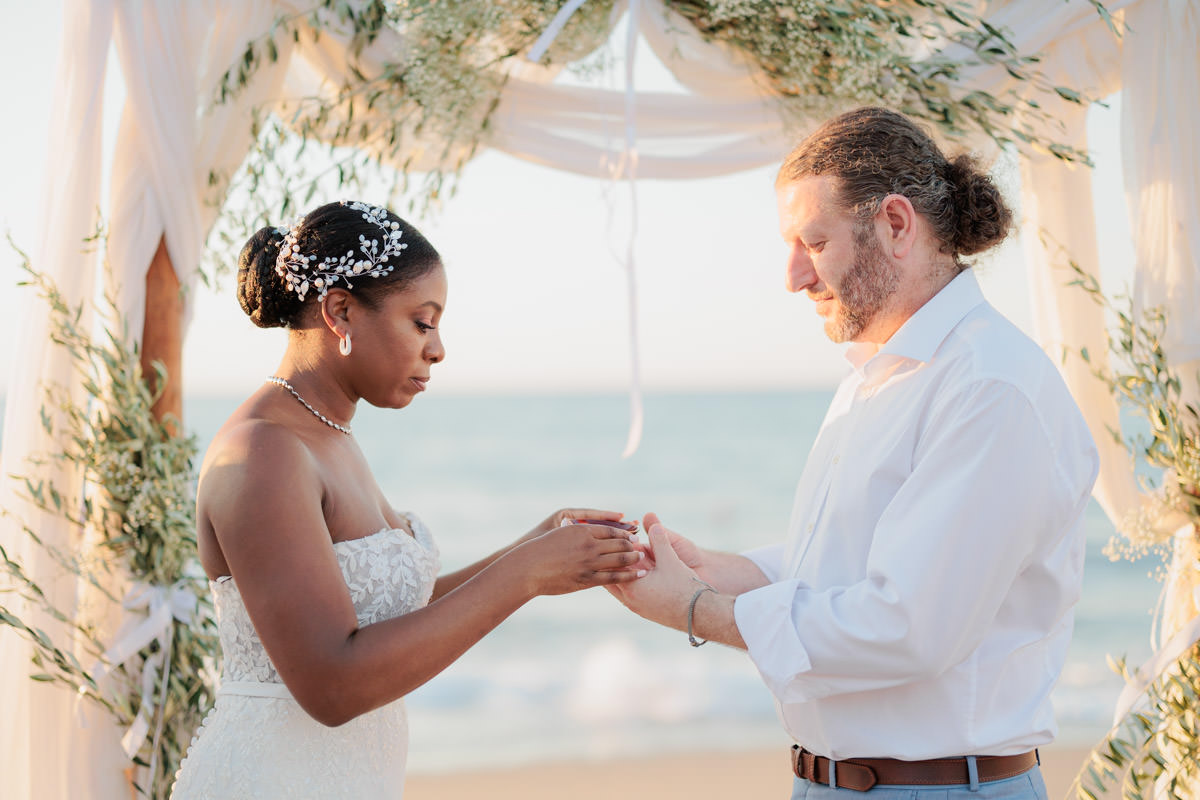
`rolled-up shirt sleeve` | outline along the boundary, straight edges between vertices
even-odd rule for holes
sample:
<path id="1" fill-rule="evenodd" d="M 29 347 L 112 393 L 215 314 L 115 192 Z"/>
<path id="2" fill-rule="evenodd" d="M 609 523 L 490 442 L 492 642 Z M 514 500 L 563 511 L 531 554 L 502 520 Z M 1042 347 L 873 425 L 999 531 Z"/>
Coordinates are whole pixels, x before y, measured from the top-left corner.
<path id="1" fill-rule="evenodd" d="M 744 551 L 739 554 L 754 563 L 764 575 L 769 583 L 774 583 L 780 580 L 785 547 L 784 543 L 778 543 Z"/>
<path id="2" fill-rule="evenodd" d="M 793 579 L 770 584 L 742 594 L 735 599 L 734 608 L 735 621 L 753 662 L 770 690 L 777 698 L 784 699 L 795 695 L 792 686 L 797 678 L 810 671 L 811 662 L 798 634 L 794 620 L 793 608 L 798 590 L 803 586 L 799 580 Z"/>
<path id="3" fill-rule="evenodd" d="M 1091 484 L 1076 466 L 1081 458 L 1092 457 L 1090 441 L 1062 444 L 1050 431 L 1029 398 L 1009 384 L 983 380 L 931 412 L 932 419 L 913 456 L 913 469 L 886 507 L 874 530 L 862 579 L 849 585 L 815 588 L 798 579 L 779 580 L 777 558 L 775 574 L 763 569 L 773 583 L 736 597 L 734 613 L 738 629 L 764 681 L 781 702 L 804 702 L 836 694 L 885 688 L 942 673 L 971 654 L 998 613 L 1016 578 L 1034 559 L 1058 549 L 1065 561 L 1083 560 L 1077 543 L 1063 541 L 1072 531 L 1070 520 L 1088 500 Z M 1021 603 L 1060 606 L 1059 594 L 1074 591 L 1077 576 L 1064 576 L 1060 583 L 1051 576 L 1037 585 L 1046 596 L 1022 598 Z M 1078 452 L 1061 452 L 1078 444 Z"/>

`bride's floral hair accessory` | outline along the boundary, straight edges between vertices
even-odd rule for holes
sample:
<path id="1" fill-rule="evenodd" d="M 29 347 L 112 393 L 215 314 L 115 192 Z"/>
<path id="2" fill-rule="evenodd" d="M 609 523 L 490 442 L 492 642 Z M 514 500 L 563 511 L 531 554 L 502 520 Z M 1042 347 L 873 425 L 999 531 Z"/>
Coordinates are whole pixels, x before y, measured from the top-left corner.
<path id="1" fill-rule="evenodd" d="M 344 202 L 340 204 L 362 213 L 363 219 L 379 227 L 382 233 L 382 246 L 379 239 L 369 239 L 364 235 L 359 235 L 359 251 L 350 250 L 340 256 L 327 256 L 317 264 L 317 256 L 302 253 L 298 244 L 297 225 L 276 228 L 284 237 L 276 262 L 276 272 L 286 283 L 288 290 L 296 292 L 302 302 L 310 288 L 318 292 L 318 301 L 324 299 L 329 289 L 340 280 L 344 282 L 346 289 L 352 289 L 351 278 L 378 277 L 389 273 L 395 268 L 388 260 L 399 256 L 409 245 L 400 241 L 403 233 L 398 222 L 390 220 L 386 209 L 359 202 Z"/>

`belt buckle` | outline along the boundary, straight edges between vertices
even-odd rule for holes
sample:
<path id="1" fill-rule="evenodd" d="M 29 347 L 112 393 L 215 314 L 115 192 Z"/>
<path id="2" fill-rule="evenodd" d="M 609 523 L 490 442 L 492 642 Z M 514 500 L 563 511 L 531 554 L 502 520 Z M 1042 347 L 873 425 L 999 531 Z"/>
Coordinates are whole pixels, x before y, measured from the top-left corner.
<path id="1" fill-rule="evenodd" d="M 802 770 L 804 779 L 814 782 L 819 782 L 817 778 L 816 760 L 817 756 L 813 753 L 802 748 L 800 754 L 802 765 Z"/>
<path id="2" fill-rule="evenodd" d="M 859 763 L 852 760 L 837 762 L 829 761 L 829 774 L 824 782 L 819 779 L 816 760 L 820 757 L 797 744 L 792 747 L 793 772 L 798 778 L 823 785 L 834 787 L 834 770 L 837 770 L 836 788 L 862 792 L 866 792 L 878 784 L 878 777 L 874 769 L 868 765 Z"/>
<path id="3" fill-rule="evenodd" d="M 799 778 L 813 782 L 820 782 L 817 778 L 816 760 L 817 758 L 816 754 L 798 745 L 793 745 L 793 772 Z"/>
<path id="4" fill-rule="evenodd" d="M 793 744 L 792 749 L 792 759 L 793 774 L 798 778 L 805 780 L 811 780 L 815 770 L 815 755 L 798 744 Z"/>

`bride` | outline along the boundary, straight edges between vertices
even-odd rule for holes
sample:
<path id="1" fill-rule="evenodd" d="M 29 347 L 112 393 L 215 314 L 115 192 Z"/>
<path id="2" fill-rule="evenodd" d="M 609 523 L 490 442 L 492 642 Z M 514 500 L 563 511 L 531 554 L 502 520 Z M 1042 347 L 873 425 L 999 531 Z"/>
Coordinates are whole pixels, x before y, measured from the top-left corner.
<path id="1" fill-rule="evenodd" d="M 377 485 L 349 426 L 358 401 L 400 409 L 426 388 L 431 368 L 445 357 L 437 326 L 446 303 L 447 283 L 439 255 L 418 231 L 385 209 L 355 202 L 329 204 L 312 211 L 293 229 L 264 228 L 251 237 L 239 255 L 238 300 L 255 325 L 289 328 L 288 345 L 278 370 L 236 410 L 212 440 L 201 468 L 197 504 L 199 554 L 213 593 L 223 653 L 221 689 L 177 776 L 172 798 L 401 798 L 406 765 L 407 723 L 402 697 L 437 674 L 532 597 L 631 581 L 645 573 L 621 513 L 570 508 L 555 513 L 512 545 L 464 569 L 438 577 L 438 551 L 427 529 L 413 513 L 394 511 Z M 609 524 L 570 524 L 581 518 Z"/>

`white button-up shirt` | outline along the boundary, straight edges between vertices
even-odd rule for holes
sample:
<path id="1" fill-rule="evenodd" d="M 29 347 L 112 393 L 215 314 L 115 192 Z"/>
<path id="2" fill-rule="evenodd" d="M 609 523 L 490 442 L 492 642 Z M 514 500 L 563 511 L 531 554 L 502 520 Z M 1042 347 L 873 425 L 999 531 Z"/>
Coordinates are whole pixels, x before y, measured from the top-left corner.
<path id="1" fill-rule="evenodd" d="M 1098 454 L 1079 411 L 1050 359 L 984 300 L 972 271 L 965 270 L 915 313 L 883 346 L 853 345 L 847 354 L 855 368 L 838 389 L 801 476 L 786 544 L 747 553 L 772 583 L 735 599 L 735 618 L 750 655 L 777 702 L 784 725 L 797 743 L 831 758 L 888 757 L 913 760 L 960 755 L 1011 755 L 1051 742 L 1056 731 L 1049 695 L 1063 665 L 1080 591 L 1085 547 L 1083 515 L 1098 468 Z"/>

